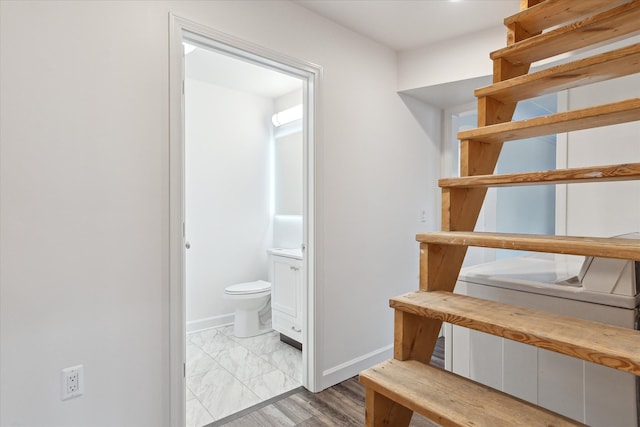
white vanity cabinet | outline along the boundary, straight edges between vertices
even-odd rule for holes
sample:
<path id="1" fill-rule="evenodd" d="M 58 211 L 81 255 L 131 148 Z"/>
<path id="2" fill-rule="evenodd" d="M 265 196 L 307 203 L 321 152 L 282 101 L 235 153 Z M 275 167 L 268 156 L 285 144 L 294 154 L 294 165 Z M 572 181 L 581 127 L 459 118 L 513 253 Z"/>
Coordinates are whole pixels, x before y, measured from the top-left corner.
<path id="1" fill-rule="evenodd" d="M 289 256 L 285 253 L 280 254 L 275 251 L 270 251 L 271 255 L 271 260 L 270 264 L 272 288 L 271 290 L 272 324 L 273 329 L 302 344 L 302 260 L 293 256 Z"/>

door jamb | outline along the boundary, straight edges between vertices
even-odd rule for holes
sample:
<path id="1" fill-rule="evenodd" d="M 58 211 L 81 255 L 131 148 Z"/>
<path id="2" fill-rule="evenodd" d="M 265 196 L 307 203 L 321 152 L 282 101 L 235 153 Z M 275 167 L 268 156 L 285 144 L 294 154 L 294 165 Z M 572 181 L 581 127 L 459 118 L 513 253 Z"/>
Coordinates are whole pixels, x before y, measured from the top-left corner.
<path id="1" fill-rule="evenodd" d="M 170 13 L 169 68 L 169 285 L 169 360 L 170 412 L 171 425 L 183 425 L 185 421 L 185 367 L 186 325 L 185 302 L 184 164 L 184 68 L 182 43 L 186 32 L 191 37 L 200 38 L 205 45 L 218 51 L 298 77 L 303 81 L 303 102 L 305 106 L 303 122 L 304 158 L 304 179 L 303 238 L 305 246 L 303 265 L 307 286 L 303 288 L 303 299 L 306 303 L 306 310 L 303 316 L 303 340 L 306 344 L 303 363 L 303 385 L 313 392 L 320 390 L 321 374 L 317 339 L 321 337 L 320 324 L 316 319 L 317 307 L 320 303 L 317 291 L 317 266 L 321 258 L 317 236 L 321 221 L 317 216 L 320 178 L 317 127 L 318 120 L 319 86 L 322 75 L 322 68 L 315 64 L 290 57 L 229 35 Z"/>

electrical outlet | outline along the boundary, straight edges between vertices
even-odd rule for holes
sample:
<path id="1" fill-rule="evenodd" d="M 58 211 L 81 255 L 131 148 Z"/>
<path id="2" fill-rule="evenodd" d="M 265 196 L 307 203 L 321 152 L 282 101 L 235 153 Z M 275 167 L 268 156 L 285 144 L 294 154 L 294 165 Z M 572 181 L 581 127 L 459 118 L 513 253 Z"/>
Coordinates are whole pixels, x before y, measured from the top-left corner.
<path id="1" fill-rule="evenodd" d="M 62 370 L 61 375 L 61 399 L 66 400 L 83 395 L 83 383 L 84 379 L 83 370 L 83 365 L 76 365 L 78 366 L 69 367 Z"/>

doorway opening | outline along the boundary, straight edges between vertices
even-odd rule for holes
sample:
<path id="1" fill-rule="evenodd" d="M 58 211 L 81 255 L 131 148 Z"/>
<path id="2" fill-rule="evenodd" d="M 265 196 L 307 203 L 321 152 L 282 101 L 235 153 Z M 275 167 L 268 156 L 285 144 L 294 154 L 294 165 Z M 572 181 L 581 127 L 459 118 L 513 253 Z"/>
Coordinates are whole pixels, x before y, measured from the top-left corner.
<path id="1" fill-rule="evenodd" d="M 289 58 L 176 17 L 172 17 L 171 64 L 171 225 L 170 261 L 171 275 L 171 405 L 173 425 L 206 425 L 302 385 L 313 390 L 315 382 L 314 299 L 314 137 L 315 94 L 320 72 L 319 67 Z M 291 275 L 282 274 L 281 260 L 290 261 Z M 248 309 L 249 298 L 260 303 Z M 246 291 L 259 285 L 260 290 Z"/>

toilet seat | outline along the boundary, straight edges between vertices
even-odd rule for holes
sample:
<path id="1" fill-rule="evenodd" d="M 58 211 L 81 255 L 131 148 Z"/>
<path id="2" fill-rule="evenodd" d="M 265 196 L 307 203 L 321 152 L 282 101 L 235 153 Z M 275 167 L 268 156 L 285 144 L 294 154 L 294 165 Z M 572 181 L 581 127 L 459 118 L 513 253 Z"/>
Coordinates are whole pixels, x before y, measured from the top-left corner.
<path id="1" fill-rule="evenodd" d="M 258 280 L 258 281 L 242 283 L 231 285 L 225 288 L 224 293 L 228 295 L 242 295 L 255 294 L 270 291 L 271 287 L 271 283 L 262 280 Z"/>

